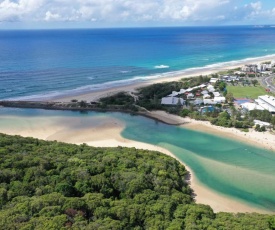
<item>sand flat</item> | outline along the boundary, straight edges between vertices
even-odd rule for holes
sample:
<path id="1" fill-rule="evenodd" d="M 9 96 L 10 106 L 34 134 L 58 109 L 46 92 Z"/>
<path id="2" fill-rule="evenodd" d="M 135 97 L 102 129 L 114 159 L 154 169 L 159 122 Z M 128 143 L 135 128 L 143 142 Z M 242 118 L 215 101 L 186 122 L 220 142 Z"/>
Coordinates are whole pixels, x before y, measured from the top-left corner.
<path id="1" fill-rule="evenodd" d="M 145 149 L 159 151 L 165 154 L 176 158 L 171 152 L 161 147 L 153 145 L 125 139 L 120 135 L 125 126 L 123 122 L 115 118 L 99 119 L 95 118 L 87 119 L 87 121 L 83 121 L 80 117 L 51 117 L 50 122 L 47 117 L 32 118 L 16 116 L 1 117 L 2 122 L 10 125 L 4 127 L 0 127 L 0 132 L 15 135 L 29 136 L 46 140 L 55 140 L 68 143 L 80 144 L 85 143 L 92 146 L 99 147 L 115 147 L 119 146 L 132 147 L 139 149 Z M 213 208 L 215 212 L 223 211 L 230 212 L 255 212 L 266 213 L 265 210 L 258 209 L 232 199 L 216 192 L 204 186 L 198 181 L 190 168 L 186 166 L 187 170 L 191 173 L 191 187 L 196 195 L 195 199 L 199 203 L 208 204 Z M 18 125 L 18 122 L 22 124 L 24 125 Z"/>

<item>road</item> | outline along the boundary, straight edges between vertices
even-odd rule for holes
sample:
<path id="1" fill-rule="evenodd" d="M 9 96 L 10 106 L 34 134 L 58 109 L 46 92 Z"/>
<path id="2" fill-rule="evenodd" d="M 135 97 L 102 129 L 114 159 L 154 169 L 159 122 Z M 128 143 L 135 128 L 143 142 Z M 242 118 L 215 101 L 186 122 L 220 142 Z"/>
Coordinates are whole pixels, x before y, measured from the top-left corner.
<path id="1" fill-rule="evenodd" d="M 264 77 L 261 79 L 262 83 L 264 86 L 265 87 L 269 89 L 270 89 L 271 92 L 275 93 L 275 86 L 274 81 L 275 75 L 273 74 L 267 77 Z"/>

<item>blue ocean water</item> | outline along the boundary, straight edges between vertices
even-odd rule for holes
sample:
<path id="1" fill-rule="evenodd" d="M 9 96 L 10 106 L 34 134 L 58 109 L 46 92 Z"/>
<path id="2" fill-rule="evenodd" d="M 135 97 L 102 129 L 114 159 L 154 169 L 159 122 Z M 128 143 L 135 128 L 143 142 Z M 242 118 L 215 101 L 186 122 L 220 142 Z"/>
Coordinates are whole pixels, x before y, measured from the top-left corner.
<path id="1" fill-rule="evenodd" d="M 97 29 L 75 30 L 34 30 L 0 31 L 0 99 L 21 98 L 21 99 L 50 98 L 60 95 L 84 93 L 93 90 L 99 90 L 103 88 L 109 88 L 119 85 L 125 85 L 135 82 L 177 74 L 187 69 L 194 68 L 208 67 L 214 65 L 221 65 L 239 60 L 275 54 L 275 27 L 269 27 L 257 28 L 252 26 L 242 26 L 238 27 L 196 27 L 174 28 L 146 28 L 124 29 Z"/>

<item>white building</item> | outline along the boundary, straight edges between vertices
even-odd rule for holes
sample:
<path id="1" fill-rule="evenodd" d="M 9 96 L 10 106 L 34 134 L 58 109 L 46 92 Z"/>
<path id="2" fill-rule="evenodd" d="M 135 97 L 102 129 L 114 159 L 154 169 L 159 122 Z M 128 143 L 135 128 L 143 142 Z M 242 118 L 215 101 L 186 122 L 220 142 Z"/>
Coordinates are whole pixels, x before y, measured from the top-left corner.
<path id="1" fill-rule="evenodd" d="M 212 85 L 208 85 L 207 88 L 209 92 L 214 92 L 215 90 L 213 86 Z"/>
<path id="2" fill-rule="evenodd" d="M 194 98 L 194 94 L 193 93 L 189 93 L 188 95 L 187 93 L 187 99 L 190 99 Z"/>
<path id="3" fill-rule="evenodd" d="M 200 93 L 203 95 L 208 94 L 208 91 L 206 90 L 204 90 Z"/>
<path id="4" fill-rule="evenodd" d="M 183 105 L 185 102 L 186 101 L 181 98 L 173 97 L 164 97 L 163 99 L 162 97 L 161 104 L 164 105 Z"/>
<path id="5" fill-rule="evenodd" d="M 255 72 L 256 73 L 258 69 L 258 66 L 256 65 L 246 65 L 242 67 L 242 71 L 245 72 Z"/>
<path id="6" fill-rule="evenodd" d="M 215 99 L 204 99 L 203 101 L 205 105 L 209 104 L 207 105 L 214 105 L 218 103 L 213 100 Z"/>
<path id="7" fill-rule="evenodd" d="M 177 93 L 179 94 L 183 94 L 187 91 L 184 89 L 179 89 L 181 90 Z"/>
<path id="8" fill-rule="evenodd" d="M 179 95 L 179 93 L 175 91 L 172 91 L 172 94 L 168 95 L 170 97 L 174 97 Z"/>
<path id="9" fill-rule="evenodd" d="M 208 99 L 212 97 L 208 94 L 204 94 L 203 97 L 203 99 Z"/>
<path id="10" fill-rule="evenodd" d="M 220 95 L 220 93 L 218 92 L 213 92 L 213 94 L 215 97 L 219 97 Z"/>
<path id="11" fill-rule="evenodd" d="M 247 102 L 245 103 L 244 103 L 240 105 L 243 109 L 247 111 L 258 110 L 264 110 L 264 108 L 259 105 L 258 105 L 254 103 Z"/>
<path id="12" fill-rule="evenodd" d="M 195 105 L 199 105 L 203 103 L 203 100 L 199 98 L 195 99 L 195 100 L 191 102 L 191 101 L 189 102 Z"/>
<path id="13" fill-rule="evenodd" d="M 215 102 L 220 104 L 221 103 L 225 103 L 225 99 L 226 101 L 225 97 L 214 97 L 214 100 Z"/>
<path id="14" fill-rule="evenodd" d="M 211 78 L 210 81 L 210 83 L 214 84 L 220 79 L 216 78 Z"/>
<path id="15" fill-rule="evenodd" d="M 255 125 L 260 125 L 262 128 L 262 126 L 269 127 L 271 126 L 271 124 L 267 122 L 265 122 L 258 120 L 254 120 Z"/>
<path id="16" fill-rule="evenodd" d="M 255 100 L 258 104 L 266 110 L 267 110 L 272 113 L 275 113 L 275 97 L 267 95 L 263 95 L 265 96 L 259 96 L 258 99 Z"/>

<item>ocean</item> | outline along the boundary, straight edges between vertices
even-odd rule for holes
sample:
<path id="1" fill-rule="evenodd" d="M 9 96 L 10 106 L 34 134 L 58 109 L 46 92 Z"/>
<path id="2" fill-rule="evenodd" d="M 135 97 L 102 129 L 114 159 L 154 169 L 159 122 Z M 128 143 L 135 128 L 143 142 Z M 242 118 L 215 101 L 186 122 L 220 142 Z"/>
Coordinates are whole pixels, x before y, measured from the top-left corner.
<path id="1" fill-rule="evenodd" d="M 77 94 L 140 82 L 156 78 L 167 77 L 182 73 L 188 70 L 226 65 L 237 61 L 275 54 L 275 27 L 232 26 L 230 27 L 199 27 L 165 28 L 88 29 L 62 30 L 0 30 L 0 99 L 19 99 L 30 100 L 51 99 L 56 97 Z"/>

